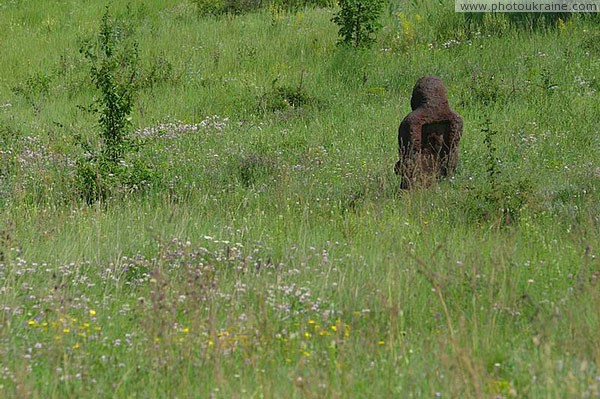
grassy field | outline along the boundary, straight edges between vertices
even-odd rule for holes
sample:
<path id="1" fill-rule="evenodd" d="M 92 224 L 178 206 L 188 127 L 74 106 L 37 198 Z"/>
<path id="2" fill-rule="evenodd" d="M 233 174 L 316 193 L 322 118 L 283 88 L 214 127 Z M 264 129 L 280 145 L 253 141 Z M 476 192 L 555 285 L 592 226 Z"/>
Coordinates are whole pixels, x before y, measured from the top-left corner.
<path id="1" fill-rule="evenodd" d="M 105 8 L 104 1 L 0 1 L 0 398 L 120 397 L 133 398 L 359 397 L 600 398 L 600 24 L 597 16 L 527 20 L 505 15 L 470 17 L 453 13 L 454 4 L 429 1 L 393 2 L 382 16 L 383 27 L 373 48 L 359 50 L 336 47 L 337 27 L 330 21 L 335 9 L 319 8 L 288 12 L 272 8 L 240 16 L 200 17 L 193 3 L 176 0 L 113 2 L 109 11 L 128 36 L 139 43 L 140 83 L 131 120 L 143 147 L 127 156 L 126 163 L 148 162 L 155 177 L 142 188 L 118 186 L 107 200 L 89 205 L 77 195 L 76 165 L 83 152 L 77 140 L 97 141 L 97 116 L 85 110 L 98 95 L 80 49 L 85 40 L 96 37 Z M 447 84 L 451 104 L 465 119 L 458 173 L 430 189 L 401 192 L 392 169 L 397 157 L 397 126 L 408 112 L 412 85 L 421 75 L 439 75 Z M 300 104 L 285 103 L 285 90 L 302 94 Z"/>

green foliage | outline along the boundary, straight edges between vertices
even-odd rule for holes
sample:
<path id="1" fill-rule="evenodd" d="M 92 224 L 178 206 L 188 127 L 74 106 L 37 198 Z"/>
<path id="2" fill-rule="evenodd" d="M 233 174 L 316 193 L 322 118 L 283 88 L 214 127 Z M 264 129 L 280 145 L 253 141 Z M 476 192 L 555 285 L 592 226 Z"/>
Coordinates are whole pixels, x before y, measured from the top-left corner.
<path id="1" fill-rule="evenodd" d="M 592 54 L 596 56 L 600 56 L 600 31 L 595 31 L 597 32 L 592 32 L 584 38 L 582 45 L 584 49 L 585 49 Z"/>
<path id="2" fill-rule="evenodd" d="M 315 99 L 310 96 L 303 85 L 303 77 L 297 86 L 281 85 L 277 85 L 275 79 L 272 89 L 259 97 L 259 110 L 271 112 L 302 108 L 315 102 Z"/>
<path id="3" fill-rule="evenodd" d="M 163 54 L 160 54 L 151 58 L 149 63 L 146 67 L 142 69 L 135 81 L 136 89 L 140 90 L 147 89 L 151 89 L 160 84 L 167 83 L 174 83 L 180 78 L 174 71 L 173 63 Z"/>
<path id="4" fill-rule="evenodd" d="M 504 89 L 503 82 L 491 73 L 483 71 L 473 71 L 471 78 L 467 86 L 469 93 L 469 98 L 485 106 L 491 106 L 506 99 L 507 95 Z"/>
<path id="5" fill-rule="evenodd" d="M 100 137 L 102 141 L 102 151 L 101 156 L 109 162 L 116 164 L 123 158 L 124 153 L 131 149 L 131 144 L 129 133 L 131 126 L 130 114 L 133 108 L 135 84 L 138 71 L 138 54 L 137 43 L 127 40 L 123 30 L 111 18 L 108 8 L 103 16 L 97 41 L 87 43 L 79 50 L 89 62 L 91 79 L 95 86 L 100 92 L 100 97 L 92 110 L 99 115 Z"/>
<path id="6" fill-rule="evenodd" d="M 90 64 L 90 78 L 101 95 L 89 109 L 98 116 L 100 148 L 95 148 L 84 141 L 80 134 L 75 137 L 87 154 L 77 160 L 77 171 L 76 188 L 88 203 L 104 199 L 116 188 L 122 186 L 138 189 L 142 185 L 147 183 L 150 176 L 149 169 L 136 162 L 133 169 L 125 166 L 125 157 L 136 150 L 138 145 L 131 136 L 131 113 L 133 109 L 134 99 L 139 72 L 138 44 L 131 39 L 131 29 L 115 22 L 107 9 L 103 15 L 97 40 L 86 42 L 79 50 Z M 152 69 L 146 81 L 149 86 L 153 84 L 157 74 L 163 72 L 159 69 Z"/>
<path id="7" fill-rule="evenodd" d="M 193 0 L 197 7 L 199 14 L 204 15 L 217 15 L 229 13 L 234 14 L 239 14 L 259 9 L 262 6 L 263 0 Z"/>
<path id="8" fill-rule="evenodd" d="M 338 27 L 330 21 L 334 10 L 312 9 L 282 16 L 274 25 L 267 9 L 235 17 L 198 19 L 197 7 L 188 1 L 131 0 L 132 19 L 123 2 L 111 2 L 118 47 L 135 38 L 140 50 L 127 148 L 117 166 L 103 157 L 98 112 L 84 112 L 75 106 L 99 99 L 91 109 L 102 110 L 102 94 L 89 77 L 89 60 L 78 54 L 76 45 L 97 26 L 105 9 L 94 1 L 9 1 L 0 4 L 0 29 L 6 28 L 11 40 L 0 41 L 0 338 L 0 398 L 143 397 L 276 397 L 288 398 L 371 397 L 513 398 L 598 397 L 600 309 L 600 148 L 598 95 L 600 71 L 596 21 L 573 15 L 562 28 L 527 29 L 501 17 L 471 24 L 437 1 L 394 1 L 402 15 L 384 12 L 380 18 L 386 32 L 371 49 L 335 48 Z M 397 158 L 397 126 L 410 109 L 410 91 L 418 77 L 435 73 L 445 81 L 451 106 L 465 119 L 457 173 L 425 190 L 401 192 L 392 167 Z M 31 89 L 40 111 L 12 89 L 38 75 L 49 77 L 48 91 Z M 90 203 L 105 195 L 102 206 L 87 206 L 76 196 L 90 193 Z M 274 108 L 256 104 L 262 95 L 274 97 Z M 137 183 L 150 179 L 151 188 L 133 195 Z M 85 188 L 72 193 L 79 167 Z M 134 21 L 136 35 L 123 21 Z M 478 126 L 483 114 L 491 121 Z"/>
<path id="9" fill-rule="evenodd" d="M 498 156 L 497 139 L 498 132 L 492 128 L 490 120 L 486 119 L 481 129 L 483 136 L 483 142 L 486 150 L 485 159 L 485 180 L 476 186 L 468 189 L 469 194 L 464 202 L 467 206 L 466 211 L 470 218 L 479 222 L 484 221 L 491 221 L 494 225 L 505 226 L 517 222 L 520 215 L 529 202 L 532 195 L 532 183 L 527 179 L 515 178 L 502 169 L 502 159 Z"/>
<path id="10" fill-rule="evenodd" d="M 13 93 L 22 96 L 33 109 L 37 113 L 39 113 L 42 99 L 46 98 L 49 93 L 50 85 L 52 77 L 44 73 L 38 72 L 29 77 L 24 81 L 16 85 L 12 89 Z"/>
<path id="11" fill-rule="evenodd" d="M 330 7 L 335 4 L 335 0 L 271 0 L 272 4 L 279 7 L 283 9 L 291 10 L 295 10 L 307 7 Z"/>
<path id="12" fill-rule="evenodd" d="M 371 45 L 375 40 L 374 36 L 381 27 L 379 20 L 385 0 L 339 0 L 340 9 L 331 20 L 339 26 L 339 44 L 347 45 L 355 47 L 366 47 Z"/>
<path id="13" fill-rule="evenodd" d="M 254 186 L 259 183 L 267 183 L 265 180 L 272 175 L 276 167 L 276 162 L 270 157 L 264 154 L 254 152 L 243 156 L 239 159 L 238 170 L 238 176 L 240 181 L 244 187 L 249 188 Z"/>
<path id="14" fill-rule="evenodd" d="M 333 0 L 191 0 L 196 5 L 198 13 L 202 15 L 243 14 L 248 12 L 255 11 L 268 6 L 274 6 L 282 9 L 295 10 L 304 7 L 323 7 L 332 6 Z"/>

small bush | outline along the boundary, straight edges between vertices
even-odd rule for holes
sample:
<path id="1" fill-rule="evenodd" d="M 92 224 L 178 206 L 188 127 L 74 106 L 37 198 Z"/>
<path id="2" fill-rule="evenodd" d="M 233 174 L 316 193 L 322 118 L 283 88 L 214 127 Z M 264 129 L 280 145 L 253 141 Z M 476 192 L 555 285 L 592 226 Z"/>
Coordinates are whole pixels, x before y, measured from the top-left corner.
<path id="1" fill-rule="evenodd" d="M 179 77 L 174 71 L 173 65 L 169 60 L 169 59 L 162 54 L 161 54 L 152 58 L 147 66 L 140 72 L 139 77 L 136 82 L 136 89 L 143 89 L 152 88 L 162 83 L 173 83 L 178 81 Z"/>
<path id="2" fill-rule="evenodd" d="M 191 0 L 196 6 L 197 10 L 200 15 L 212 15 L 214 16 L 226 14 L 232 14 L 236 15 L 254 11 L 271 6 L 286 10 L 296 10 L 303 7 L 328 7 L 334 4 L 334 0 Z"/>
<path id="3" fill-rule="evenodd" d="M 291 109 L 298 109 L 310 104 L 314 101 L 304 88 L 302 78 L 300 82 L 297 86 L 282 85 L 276 86 L 274 81 L 272 89 L 264 94 L 259 99 L 259 106 L 260 110 L 270 112 L 283 111 Z"/>
<path id="4" fill-rule="evenodd" d="M 12 88 L 12 92 L 23 97 L 29 105 L 33 108 L 37 114 L 41 108 L 41 100 L 49 95 L 50 85 L 52 80 L 51 76 L 38 72 L 28 77 L 25 81 L 21 82 Z"/>
<path id="5" fill-rule="evenodd" d="M 502 79 L 497 77 L 493 74 L 483 71 L 476 71 L 472 73 L 471 78 L 467 86 L 470 98 L 485 106 L 489 106 L 505 100 L 505 91 L 503 85 Z"/>
<path id="6" fill-rule="evenodd" d="M 600 56 L 600 32 L 594 32 L 596 33 L 591 33 L 584 38 L 582 45 L 583 49 L 595 56 Z"/>
<path id="7" fill-rule="evenodd" d="M 470 219 L 477 221 L 488 221 L 500 226 L 509 225 L 517 221 L 532 197 L 533 186 L 529 180 L 517 178 L 507 175 L 501 168 L 501 163 L 497 153 L 495 139 L 497 132 L 491 126 L 490 120 L 486 120 L 481 130 L 484 135 L 484 143 L 486 147 L 486 179 L 474 187 L 467 187 L 467 194 L 464 198 L 465 211 Z"/>
<path id="8" fill-rule="evenodd" d="M 337 44 L 347 45 L 355 47 L 366 47 L 371 45 L 375 40 L 374 36 L 381 27 L 381 25 L 378 21 L 383 8 L 384 0 L 339 0 L 340 9 L 331 20 L 339 26 L 339 33 L 340 38 Z"/>
<path id="9" fill-rule="evenodd" d="M 244 187 L 249 188 L 253 187 L 259 183 L 263 183 L 273 174 L 276 167 L 276 162 L 272 158 L 260 153 L 252 153 L 245 155 L 239 160 L 238 171 L 238 176 L 240 181 Z"/>
<path id="10" fill-rule="evenodd" d="M 330 7 L 335 4 L 335 0 L 273 0 L 272 3 L 273 4 L 287 10 L 295 10 L 300 9 L 304 7 Z"/>
<path id="11" fill-rule="evenodd" d="M 131 34 L 131 30 L 116 23 L 111 17 L 108 8 L 103 16 L 97 40 L 85 42 L 80 51 L 90 66 L 90 77 L 96 88 L 100 93 L 100 97 L 88 109 L 97 115 L 99 127 L 99 146 L 95 147 L 84 141 L 80 135 L 75 138 L 86 154 L 77 161 L 76 189 L 88 203 L 104 199 L 115 189 L 124 187 L 130 190 L 136 190 L 144 186 L 151 175 L 150 169 L 137 161 L 131 164 L 125 164 L 125 158 L 139 148 L 138 143 L 130 137 L 131 125 L 130 115 L 133 107 L 135 90 L 138 84 L 138 59 L 137 42 L 128 39 Z"/>
<path id="12" fill-rule="evenodd" d="M 240 14 L 256 10 L 262 7 L 266 1 L 262 0 L 194 0 L 194 2 L 200 15 L 210 15 L 233 14 Z"/>

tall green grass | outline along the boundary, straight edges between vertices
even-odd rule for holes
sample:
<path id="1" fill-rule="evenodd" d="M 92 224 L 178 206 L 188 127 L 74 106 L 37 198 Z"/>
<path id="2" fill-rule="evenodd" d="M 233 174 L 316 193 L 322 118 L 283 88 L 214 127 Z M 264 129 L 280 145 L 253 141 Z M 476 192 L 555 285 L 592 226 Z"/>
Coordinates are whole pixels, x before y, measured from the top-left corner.
<path id="1" fill-rule="evenodd" d="M 600 393 L 599 308 L 600 177 L 598 24 L 596 16 L 522 21 L 504 15 L 473 17 L 453 14 L 451 4 L 394 2 L 386 12 L 376 46 L 359 52 L 338 47 L 332 9 L 308 9 L 290 13 L 266 9 L 240 16 L 200 17 L 194 5 L 186 2 L 137 2 L 111 4 L 112 15 L 131 21 L 140 49 L 141 73 L 146 83 L 138 96 L 132 121 L 146 143 L 135 156 L 151 163 L 159 179 L 143 192 L 122 192 L 99 204 L 86 206 L 73 191 L 74 161 L 80 154 L 74 135 L 97 139 L 95 116 L 85 111 L 95 92 L 79 49 L 84 40 L 96 34 L 105 5 L 97 2 L 4 2 L 0 7 L 0 116 L 0 359 L 0 397 L 208 397 L 595 397 Z M 410 91 L 418 76 L 438 74 L 447 84 L 451 104 L 466 120 L 457 175 L 426 191 L 400 192 L 392 167 L 397 158 L 397 126 L 409 109 Z M 281 88 L 301 90 L 307 100 L 297 106 L 264 107 L 266 99 L 280 100 Z M 489 148 L 484 142 L 486 119 L 494 131 L 498 173 L 491 183 Z"/>

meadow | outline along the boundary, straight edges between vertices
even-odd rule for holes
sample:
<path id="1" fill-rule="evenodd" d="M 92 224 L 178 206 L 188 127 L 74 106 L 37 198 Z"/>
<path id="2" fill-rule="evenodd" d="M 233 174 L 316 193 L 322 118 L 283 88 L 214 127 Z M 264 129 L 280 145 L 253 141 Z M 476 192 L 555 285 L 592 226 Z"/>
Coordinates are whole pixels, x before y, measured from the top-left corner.
<path id="1" fill-rule="evenodd" d="M 85 201 L 77 182 L 77 163 L 98 139 L 98 118 L 89 105 L 98 97 L 82 47 L 97 36 L 107 4 L 99 1 L 0 0 L 0 398 L 64 398 L 95 397 L 142 398 L 351 397 L 600 398 L 600 20 L 597 15 L 531 16 L 455 14 L 453 2 L 392 1 L 380 17 L 382 27 L 372 48 L 358 49 L 337 46 L 337 27 L 331 20 L 336 7 L 285 9 L 272 6 L 241 15 L 201 16 L 195 3 L 181 0 L 113 2 L 107 7 L 119 33 L 137 43 L 139 71 L 130 122 L 140 148 L 128 153 L 122 164 L 133 171 L 142 163 L 145 178 L 133 184 L 118 183 L 102 201 Z M 397 127 L 410 108 L 410 94 L 415 81 L 423 75 L 439 75 L 447 85 L 451 105 L 465 120 L 457 174 L 426 190 L 401 191 L 392 167 L 397 160 Z"/>

